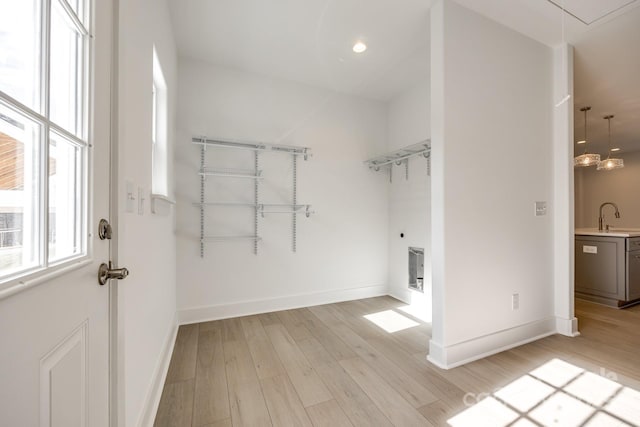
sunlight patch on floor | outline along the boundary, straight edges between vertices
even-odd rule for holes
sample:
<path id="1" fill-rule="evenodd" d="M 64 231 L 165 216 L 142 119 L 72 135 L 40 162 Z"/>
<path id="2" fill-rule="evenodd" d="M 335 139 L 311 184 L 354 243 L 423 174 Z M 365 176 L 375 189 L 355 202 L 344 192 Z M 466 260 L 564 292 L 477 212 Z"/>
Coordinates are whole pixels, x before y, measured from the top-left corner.
<path id="1" fill-rule="evenodd" d="M 510 424 L 518 418 L 518 413 L 512 410 L 491 396 L 484 399 L 447 422 L 454 427 L 478 427 L 482 426 L 491 427 L 504 427 Z"/>
<path id="2" fill-rule="evenodd" d="M 387 310 L 381 312 L 365 315 L 363 317 L 389 333 L 393 333 L 402 330 L 414 327 L 420 324 L 392 310 Z"/>
<path id="3" fill-rule="evenodd" d="M 397 307 L 397 309 L 402 311 L 407 314 L 426 323 L 432 323 L 432 308 L 431 293 L 430 288 L 424 290 L 427 293 L 423 293 L 411 290 L 410 293 L 410 304 Z"/>
<path id="4" fill-rule="evenodd" d="M 464 402 L 470 407 L 448 420 L 448 424 L 453 427 L 498 426 L 516 426 L 521 427 L 537 425 L 570 427 L 575 426 L 633 426 L 640 427 L 640 392 L 622 385 L 608 376 L 598 375 L 562 360 L 553 359 L 496 391 L 478 394 L 466 393 Z"/>

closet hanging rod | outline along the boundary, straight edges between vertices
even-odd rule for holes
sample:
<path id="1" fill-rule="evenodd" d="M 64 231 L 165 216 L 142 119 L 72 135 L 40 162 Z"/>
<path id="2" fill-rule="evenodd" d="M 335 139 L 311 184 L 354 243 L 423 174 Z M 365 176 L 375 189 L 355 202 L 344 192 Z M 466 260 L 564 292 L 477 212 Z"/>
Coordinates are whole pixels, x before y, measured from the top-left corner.
<path id="1" fill-rule="evenodd" d="M 244 240 L 259 241 L 263 239 L 259 236 L 247 235 L 229 235 L 227 236 L 204 236 L 202 241 L 216 241 L 239 240 Z"/>
<path id="2" fill-rule="evenodd" d="M 198 174 L 202 176 L 211 176 L 222 177 L 235 178 L 258 179 L 264 179 L 261 175 L 262 171 L 256 172 L 252 170 L 228 169 L 221 169 L 205 168 L 199 170 Z"/>
<path id="3" fill-rule="evenodd" d="M 430 138 L 419 143 L 392 152 L 385 155 L 379 156 L 366 160 L 365 162 L 370 168 L 378 170 L 381 167 L 405 160 L 412 157 L 420 155 L 427 157 L 430 155 L 430 147 L 431 149 Z"/>
<path id="4" fill-rule="evenodd" d="M 240 202 L 204 202 L 202 203 L 193 203 L 193 206 L 199 207 L 214 206 L 234 206 L 251 207 L 258 208 L 259 206 L 254 203 Z"/>
<path id="5" fill-rule="evenodd" d="M 274 151 L 283 152 L 295 155 L 303 155 L 305 159 L 312 154 L 310 148 L 304 147 L 276 144 L 272 144 L 259 142 L 251 142 L 217 139 L 213 139 L 205 137 L 192 137 L 192 143 L 198 145 L 209 146 L 223 148 L 243 149 L 257 151 Z"/>
<path id="6" fill-rule="evenodd" d="M 261 204 L 259 208 L 259 212 L 263 218 L 265 214 L 304 214 L 308 217 L 316 212 L 311 210 L 311 205 L 297 205 L 275 204 Z M 284 208 L 288 207 L 291 209 L 287 209 L 273 210 L 265 209 L 265 206 L 268 207 Z"/>
<path id="7" fill-rule="evenodd" d="M 315 214 L 315 211 L 306 211 L 294 210 L 291 210 L 287 211 L 262 211 L 260 212 L 263 218 L 265 214 L 305 214 L 307 218 L 311 216 L 309 215 Z"/>
<path id="8" fill-rule="evenodd" d="M 307 208 L 311 206 L 312 205 L 306 204 L 299 204 L 295 205 L 291 204 L 273 203 L 260 203 L 259 206 L 264 207 L 290 207 L 296 209 Z"/>

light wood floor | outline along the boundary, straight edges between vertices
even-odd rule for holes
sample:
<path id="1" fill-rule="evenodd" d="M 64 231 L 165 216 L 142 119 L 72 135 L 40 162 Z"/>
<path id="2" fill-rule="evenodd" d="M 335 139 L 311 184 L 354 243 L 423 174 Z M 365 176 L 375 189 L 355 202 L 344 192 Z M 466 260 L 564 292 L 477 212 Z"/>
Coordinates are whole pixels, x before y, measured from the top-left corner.
<path id="1" fill-rule="evenodd" d="M 431 327 L 397 309 L 405 305 L 390 297 L 375 298 L 190 325 L 180 327 L 156 420 L 155 426 L 380 426 L 444 426 L 451 417 L 467 410 L 469 401 L 489 394 L 556 358 L 598 375 L 602 374 L 636 390 L 640 390 L 640 305 L 623 311 L 576 300 L 576 311 L 582 336 L 575 338 L 553 336 L 447 371 L 441 370 L 424 360 Z M 362 316 L 386 310 L 392 310 L 419 323 L 413 327 L 390 334 Z M 634 409 L 635 395 L 630 396 L 614 420 L 634 425 L 635 416 L 640 417 L 640 399 Z M 544 425 L 524 411 L 519 411 L 519 421 L 537 421 L 533 425 Z"/>

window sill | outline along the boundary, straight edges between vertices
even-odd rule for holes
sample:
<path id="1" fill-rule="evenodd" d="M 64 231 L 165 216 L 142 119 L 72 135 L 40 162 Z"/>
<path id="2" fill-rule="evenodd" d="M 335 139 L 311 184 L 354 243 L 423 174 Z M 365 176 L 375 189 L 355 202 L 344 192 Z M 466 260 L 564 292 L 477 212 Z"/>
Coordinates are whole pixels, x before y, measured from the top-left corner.
<path id="1" fill-rule="evenodd" d="M 176 204 L 176 201 L 164 195 L 151 193 L 150 197 L 151 201 L 151 213 L 156 214 L 161 214 L 167 211 L 167 208 L 171 206 Z"/>
<path id="2" fill-rule="evenodd" d="M 66 261 L 52 267 L 43 268 L 33 271 L 28 272 L 21 276 L 11 279 L 4 283 L 0 284 L 0 300 L 2 300 L 29 289 L 63 275 L 91 264 L 92 259 L 86 255 L 81 257 Z"/>

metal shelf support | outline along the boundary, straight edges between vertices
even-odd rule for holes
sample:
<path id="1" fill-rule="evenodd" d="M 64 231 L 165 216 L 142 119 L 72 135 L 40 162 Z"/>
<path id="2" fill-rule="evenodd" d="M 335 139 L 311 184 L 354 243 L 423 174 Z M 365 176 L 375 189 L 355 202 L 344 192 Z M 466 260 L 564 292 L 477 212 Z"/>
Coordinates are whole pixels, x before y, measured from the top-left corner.
<path id="1" fill-rule="evenodd" d="M 200 202 L 192 204 L 200 210 L 200 257 L 204 258 L 204 241 L 243 240 L 253 241 L 253 251 L 257 256 L 258 250 L 258 242 L 262 239 L 258 236 L 259 230 L 259 216 L 274 213 L 292 214 L 292 251 L 297 252 L 297 215 L 303 213 L 308 217 L 315 212 L 310 209 L 311 205 L 297 205 L 297 164 L 299 155 L 306 161 L 311 155 L 311 148 L 276 144 L 216 139 L 204 137 L 192 137 L 192 144 L 200 146 L 200 167 L 198 171 L 200 178 Z M 260 152 L 269 151 L 291 154 L 293 163 L 292 182 L 292 204 L 260 204 L 260 181 L 262 177 L 262 172 L 259 168 Z M 254 209 L 253 235 L 227 236 L 205 236 L 205 210 L 211 207 L 248 207 Z M 208 176 L 214 177 L 254 179 L 253 202 L 231 201 L 206 201 L 205 182 Z M 206 168 L 206 151 L 207 147 L 247 150 L 253 152 L 254 157 L 253 169 L 230 169 Z"/>
<path id="2" fill-rule="evenodd" d="M 204 213 L 205 187 L 205 175 L 200 175 L 200 257 L 203 258 L 204 256 L 204 220 L 205 222 Z M 200 166 L 201 170 L 204 169 L 206 152 L 206 148 L 203 144 L 200 151 Z"/>
<path id="3" fill-rule="evenodd" d="M 259 199 L 259 181 L 257 178 L 254 182 L 254 204 L 258 207 Z M 259 151 L 254 151 L 254 172 L 256 176 L 259 176 Z M 254 236 L 258 236 L 258 220 L 258 211 L 257 207 L 254 211 Z M 254 254 L 257 255 L 258 251 L 258 239 L 254 239 Z"/>
<path id="4" fill-rule="evenodd" d="M 305 161 L 312 155 L 310 147 L 304 147 L 258 142 L 241 141 L 203 137 L 192 137 L 192 144 L 211 146 L 221 148 L 241 149 L 259 151 L 276 151 L 289 153 L 295 156 L 302 155 Z"/>
<path id="5" fill-rule="evenodd" d="M 292 203 L 294 207 L 297 205 L 297 155 L 292 155 L 293 163 L 293 173 L 292 171 L 293 179 L 293 190 L 292 188 L 293 194 Z M 297 247 L 296 249 L 297 227 L 297 215 L 294 213 L 292 216 L 292 250 L 295 254 Z"/>

